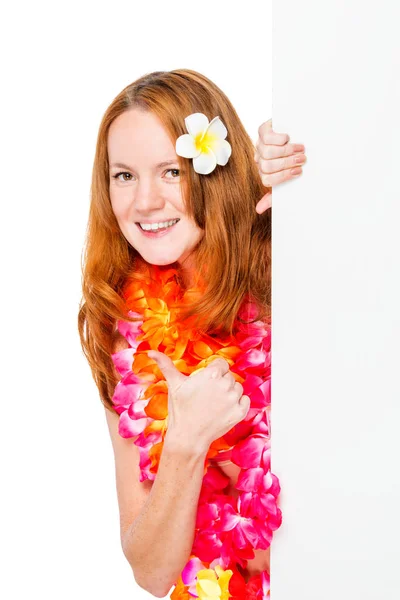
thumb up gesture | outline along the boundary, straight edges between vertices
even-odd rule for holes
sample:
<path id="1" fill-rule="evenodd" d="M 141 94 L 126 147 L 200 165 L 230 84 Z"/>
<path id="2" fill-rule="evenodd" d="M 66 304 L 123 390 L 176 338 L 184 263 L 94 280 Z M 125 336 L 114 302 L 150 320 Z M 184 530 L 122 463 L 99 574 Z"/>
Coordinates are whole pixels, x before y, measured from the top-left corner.
<path id="1" fill-rule="evenodd" d="M 250 398 L 243 394 L 243 386 L 237 382 L 229 369 L 229 364 L 225 359 L 217 358 L 200 371 L 188 376 L 183 375 L 175 366 L 172 360 L 162 352 L 149 349 L 148 356 L 155 361 L 166 380 L 168 388 L 168 429 L 170 433 L 194 447 L 207 451 L 213 441 L 224 435 L 235 425 L 245 418 L 250 407 Z"/>

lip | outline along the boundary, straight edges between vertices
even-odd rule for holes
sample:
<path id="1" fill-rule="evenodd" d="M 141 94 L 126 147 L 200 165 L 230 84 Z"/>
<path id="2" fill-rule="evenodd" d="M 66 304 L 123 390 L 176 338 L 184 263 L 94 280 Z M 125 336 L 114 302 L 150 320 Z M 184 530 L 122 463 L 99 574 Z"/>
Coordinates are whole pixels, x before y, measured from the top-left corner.
<path id="1" fill-rule="evenodd" d="M 160 219 L 160 218 L 156 220 L 157 219 L 152 220 L 148 219 L 144 219 L 140 221 L 140 223 L 149 224 L 157 223 L 161 222 L 167 222 L 173 220 L 179 219 L 180 221 L 180 218 L 174 217 L 169 217 L 171 218 Z M 137 221 L 136 223 L 138 223 Z"/>
<path id="2" fill-rule="evenodd" d="M 166 229 L 164 229 L 160 231 L 145 231 L 140 227 L 139 223 L 135 223 L 140 232 L 146 237 L 151 238 L 160 238 L 170 233 L 176 226 L 181 221 L 178 221 L 178 222 L 171 226 Z M 142 221 L 142 223 L 146 223 L 146 221 Z M 155 222 L 159 222 L 157 221 L 152 221 Z"/>

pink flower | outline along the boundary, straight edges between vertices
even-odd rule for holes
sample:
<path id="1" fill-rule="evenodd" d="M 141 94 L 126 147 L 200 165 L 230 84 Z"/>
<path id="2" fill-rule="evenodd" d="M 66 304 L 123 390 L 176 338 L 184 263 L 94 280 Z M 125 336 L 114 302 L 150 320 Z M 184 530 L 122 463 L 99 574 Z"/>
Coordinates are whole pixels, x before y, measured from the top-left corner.
<path id="1" fill-rule="evenodd" d="M 143 323 L 143 315 L 134 311 L 128 311 L 128 316 L 133 318 L 137 317 L 139 320 L 135 322 L 132 322 L 120 320 L 118 321 L 117 326 L 119 332 L 122 336 L 126 338 L 132 348 L 136 349 L 140 342 L 136 339 L 138 335 L 143 334 L 141 327 Z"/>

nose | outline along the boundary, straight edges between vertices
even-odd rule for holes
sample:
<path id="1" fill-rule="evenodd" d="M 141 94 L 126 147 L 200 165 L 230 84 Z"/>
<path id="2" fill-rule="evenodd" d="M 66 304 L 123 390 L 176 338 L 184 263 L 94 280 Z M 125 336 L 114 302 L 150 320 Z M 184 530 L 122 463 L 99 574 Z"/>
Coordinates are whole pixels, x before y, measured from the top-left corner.
<path id="1" fill-rule="evenodd" d="M 150 213 L 150 212 L 163 207 L 165 202 L 163 198 L 162 194 L 155 181 L 150 178 L 141 178 L 137 183 L 135 187 L 135 191 L 134 204 L 137 211 L 144 214 Z"/>

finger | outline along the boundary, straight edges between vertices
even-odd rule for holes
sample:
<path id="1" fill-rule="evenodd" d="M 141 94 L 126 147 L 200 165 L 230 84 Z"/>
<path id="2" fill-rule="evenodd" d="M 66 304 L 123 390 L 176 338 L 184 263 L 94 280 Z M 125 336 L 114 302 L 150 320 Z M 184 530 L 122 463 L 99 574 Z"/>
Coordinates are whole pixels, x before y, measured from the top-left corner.
<path id="1" fill-rule="evenodd" d="M 229 385 L 228 390 L 229 391 L 235 389 L 237 383 L 235 378 L 229 370 L 223 377 L 223 379 L 227 381 Z"/>
<path id="2" fill-rule="evenodd" d="M 270 119 L 261 124 L 258 129 L 258 134 L 268 133 L 268 132 L 272 131 L 272 118 L 270 118 Z"/>
<path id="3" fill-rule="evenodd" d="M 279 172 L 270 174 L 265 174 L 261 176 L 261 181 L 265 187 L 273 187 L 281 183 L 289 180 L 302 174 L 302 167 L 297 167 L 294 169 L 287 169 Z"/>
<path id="4" fill-rule="evenodd" d="M 272 118 L 261 125 L 258 129 L 258 135 L 261 142 L 265 144 L 269 144 L 284 145 L 290 141 L 290 136 L 285 133 L 278 133 L 273 131 L 272 126 Z"/>
<path id="5" fill-rule="evenodd" d="M 243 387 L 240 383 L 235 381 L 235 383 L 233 387 L 234 391 L 238 394 L 239 400 L 243 394 Z"/>
<path id="6" fill-rule="evenodd" d="M 302 153 L 298 153 L 285 158 L 269 159 L 260 159 L 258 163 L 259 170 L 263 173 L 269 174 L 274 173 L 300 165 L 304 165 L 307 160 L 306 156 Z"/>
<path id="7" fill-rule="evenodd" d="M 291 143 L 283 146 L 275 145 L 265 145 L 258 140 L 256 146 L 256 151 L 259 158 L 268 159 L 272 159 L 276 158 L 285 157 L 298 153 L 304 153 L 306 147 L 302 144 L 297 144 Z"/>
<path id="8" fill-rule="evenodd" d="M 186 378 L 175 366 L 171 358 L 167 356 L 163 353 L 155 350 L 151 350 L 146 354 L 152 359 L 156 362 L 160 370 L 164 376 L 167 382 L 171 384 L 177 384 Z"/>
<path id="9" fill-rule="evenodd" d="M 229 371 L 230 367 L 229 363 L 225 359 L 219 358 L 215 358 L 206 368 L 211 371 L 210 378 L 215 379 L 219 377 L 222 377 Z"/>
<path id="10" fill-rule="evenodd" d="M 258 214 L 262 214 L 264 212 L 268 209 L 272 207 L 272 192 L 269 192 L 263 196 L 256 206 L 256 211 Z"/>
<path id="11" fill-rule="evenodd" d="M 244 414 L 243 418 L 245 418 L 247 415 L 250 408 L 250 400 L 249 396 L 243 394 L 239 401 L 240 408 L 242 409 Z"/>

